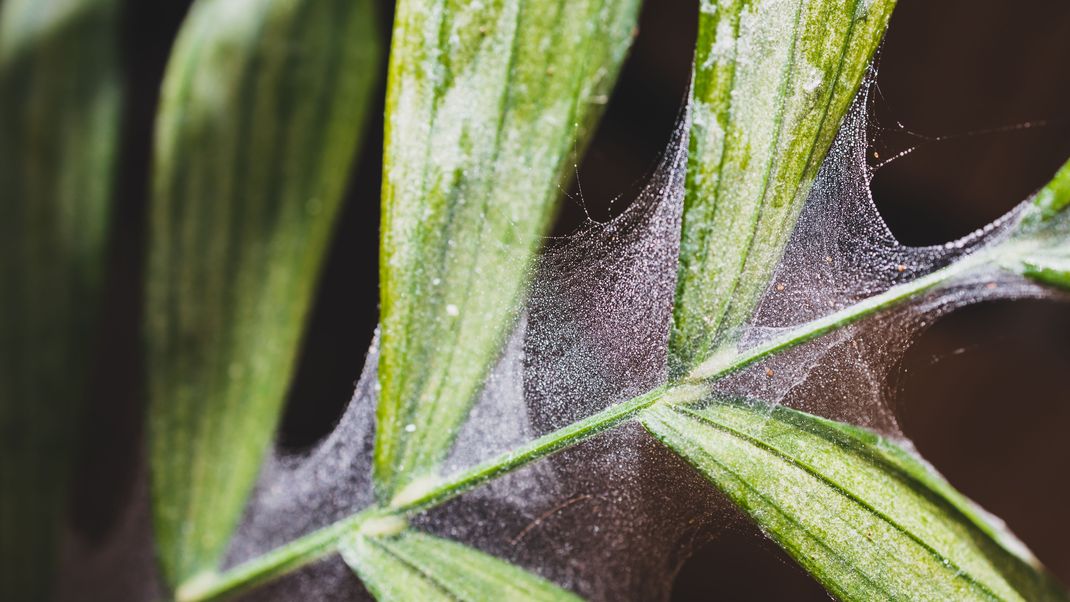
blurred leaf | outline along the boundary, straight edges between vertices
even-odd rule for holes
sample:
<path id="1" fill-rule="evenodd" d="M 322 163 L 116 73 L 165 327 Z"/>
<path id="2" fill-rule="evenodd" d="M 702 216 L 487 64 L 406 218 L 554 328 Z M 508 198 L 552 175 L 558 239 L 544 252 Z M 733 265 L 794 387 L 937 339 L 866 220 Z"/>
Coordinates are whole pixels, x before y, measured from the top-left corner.
<path id="1" fill-rule="evenodd" d="M 443 0 L 402 0 L 397 6 L 387 98 L 380 272 L 381 348 L 377 373 L 381 385 L 374 467 L 379 496 L 386 502 L 413 481 L 424 482 L 434 474 L 472 403 L 510 325 L 539 239 L 549 222 L 570 151 L 585 138 L 626 53 L 636 21 L 639 0 L 581 0 L 573 2 L 504 0 L 468 4 Z"/>
<path id="2" fill-rule="evenodd" d="M 861 83 L 893 9 L 894 0 L 702 0 L 696 55 L 691 114 L 691 141 L 675 311 L 671 343 L 675 372 L 685 372 L 712 354 L 725 337 L 749 318 L 776 267 L 818 170 Z"/>
<path id="3" fill-rule="evenodd" d="M 358 575 L 372 594 L 381 602 L 436 601 L 476 602 L 481 601 L 576 601 L 578 597 L 541 578 L 494 557 L 458 543 L 407 530 L 397 535 L 373 537 L 356 535 L 340 543 L 343 559 Z"/>
<path id="4" fill-rule="evenodd" d="M 197 0 L 184 23 L 166 71 L 156 132 L 146 316 L 150 404 L 150 457 L 154 517 L 158 550 L 167 581 L 173 585 L 215 567 L 238 519 L 276 425 L 293 369 L 301 332 L 377 80 L 380 42 L 373 0 Z"/>
<path id="5" fill-rule="evenodd" d="M 659 405 L 640 417 L 647 430 L 687 460 L 743 510 L 837 598 L 847 600 L 1066 600 L 1066 592 L 1050 578 L 1019 541 L 957 492 L 928 465 L 902 447 L 867 430 L 786 409 L 727 402 L 700 408 Z"/>
<path id="6" fill-rule="evenodd" d="M 91 366 L 91 348 L 101 296 L 119 125 L 121 86 L 117 56 L 117 10 L 113 0 L 7 0 L 0 4 L 0 600 L 47 600 L 59 532 L 62 525 L 76 431 Z"/>

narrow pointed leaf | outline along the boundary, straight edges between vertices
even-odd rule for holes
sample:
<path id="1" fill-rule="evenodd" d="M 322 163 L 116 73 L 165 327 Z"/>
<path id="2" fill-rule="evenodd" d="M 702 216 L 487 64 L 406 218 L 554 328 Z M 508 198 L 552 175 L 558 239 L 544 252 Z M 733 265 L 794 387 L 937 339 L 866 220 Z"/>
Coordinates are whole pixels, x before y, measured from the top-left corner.
<path id="1" fill-rule="evenodd" d="M 379 44 L 373 0 L 197 0 L 182 28 L 166 73 L 156 131 L 147 286 L 146 330 L 150 405 L 150 459 L 156 541 L 165 576 L 172 586 L 216 566 L 239 516 L 275 428 L 293 368 L 304 321 L 377 79 Z"/>
<path id="2" fill-rule="evenodd" d="M 117 52 L 117 3 L 111 0 L 6 0 L 0 4 L 0 600 L 48 600 L 77 432 L 79 409 L 83 405 L 92 355 L 91 347 L 102 290 L 121 103 L 121 82 Z"/>
<path id="3" fill-rule="evenodd" d="M 867 430 L 782 408 L 773 410 L 740 403 L 714 403 L 702 409 L 679 406 L 657 406 L 643 415 L 642 422 L 652 434 L 687 460 L 743 510 L 836 597 L 846 600 L 1067 600 L 1066 592 L 1047 575 L 1021 543 L 948 485 L 933 469 L 904 448 Z"/>
<path id="4" fill-rule="evenodd" d="M 533 252 L 550 219 L 571 153 L 589 130 L 625 56 L 635 26 L 639 0 L 583 0 L 568 3 L 544 0 L 494 0 L 482 3 L 462 3 L 443 0 L 402 0 L 397 7 L 388 87 L 382 207 L 381 272 L 381 349 L 377 374 L 381 385 L 374 467 L 380 498 L 390 499 L 408 484 L 433 474 L 450 445 L 500 347 L 528 273 Z"/>
<path id="5" fill-rule="evenodd" d="M 671 351 L 676 371 L 683 372 L 705 359 L 725 337 L 749 318 L 782 253 L 815 176 L 862 81 L 895 4 L 894 0 L 703 0 L 701 9 L 692 98 L 691 142 Z"/>
<path id="6" fill-rule="evenodd" d="M 578 597 L 546 580 L 487 554 L 458 543 L 412 531 L 404 531 L 397 535 L 382 537 L 355 536 L 342 542 L 340 548 L 343 558 L 377 599 L 383 602 L 406 602 L 411 600 L 452 602 L 507 601 L 579 601 Z"/>

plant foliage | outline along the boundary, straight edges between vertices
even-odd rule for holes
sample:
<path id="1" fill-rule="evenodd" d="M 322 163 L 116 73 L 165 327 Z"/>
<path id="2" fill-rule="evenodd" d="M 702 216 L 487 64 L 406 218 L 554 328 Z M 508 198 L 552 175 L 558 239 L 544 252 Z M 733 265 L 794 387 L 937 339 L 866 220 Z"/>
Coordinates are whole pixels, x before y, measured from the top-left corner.
<path id="1" fill-rule="evenodd" d="M 1070 289 L 1070 162 L 1045 187 L 1001 222 L 1007 236 L 938 269 L 747 346 L 738 339 L 777 268 L 820 168 L 861 85 L 895 6 L 894 0 L 702 0 L 688 115 L 689 144 L 667 383 L 458 472 L 444 470 L 445 460 L 513 326 L 576 145 L 588 139 L 634 36 L 640 0 L 400 0 L 396 10 L 386 89 L 380 262 L 378 392 L 372 474 L 375 504 L 225 571 L 220 566 L 276 428 L 323 258 L 372 101 L 381 46 L 372 0 L 195 0 L 168 63 L 156 125 L 150 206 L 145 328 L 149 406 L 148 438 L 154 541 L 166 586 L 177 600 L 211 600 L 242 592 L 336 553 L 381 600 L 572 600 L 576 594 L 476 548 L 422 532 L 412 518 L 478 486 L 632 420 L 697 470 L 839 599 L 1067 599 L 1067 593 L 1011 534 L 954 489 L 907 446 L 865 429 L 755 400 L 718 395 L 716 383 L 756 363 L 927 294 L 948 288 L 977 286 L 978 275 L 996 272 L 1046 290 Z M 0 598 L 41 599 L 47 595 L 84 372 L 86 344 L 99 294 L 119 105 L 115 4 L 107 0 L 8 1 L 0 9 L 0 245 L 0 278 L 17 293 L 0 295 L 0 468 Z"/>
<path id="2" fill-rule="evenodd" d="M 92 363 L 91 350 L 102 294 L 122 98 L 117 47 L 118 9 L 114 0 L 8 0 L 0 4 L 0 600 L 45 599 L 51 582 L 75 448 Z"/>
<path id="3" fill-rule="evenodd" d="M 629 46 L 637 18 L 639 0 L 585 0 L 567 3 L 508 0 L 468 4 L 437 0 L 402 0 L 397 6 L 387 94 L 380 269 L 381 349 L 378 368 L 380 391 L 374 469 L 377 489 L 384 503 L 415 481 L 433 478 L 482 383 L 487 369 L 498 353 L 539 240 L 544 234 L 559 195 L 557 184 L 577 137 L 586 137 L 593 118 L 598 115 Z"/>
<path id="4" fill-rule="evenodd" d="M 197 0 L 184 23 L 166 71 L 156 128 L 146 305 L 146 327 L 149 403 L 149 446 L 156 544 L 165 576 L 173 586 L 216 567 L 240 515 L 276 426 L 293 368 L 301 332 L 374 90 L 380 42 L 371 0 L 335 0 L 320 2 Z"/>

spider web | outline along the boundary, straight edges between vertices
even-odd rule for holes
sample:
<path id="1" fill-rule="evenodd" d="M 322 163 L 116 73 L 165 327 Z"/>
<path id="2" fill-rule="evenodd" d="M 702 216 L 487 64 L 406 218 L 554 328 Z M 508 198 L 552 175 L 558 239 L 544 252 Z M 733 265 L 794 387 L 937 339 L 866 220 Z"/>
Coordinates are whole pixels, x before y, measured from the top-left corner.
<path id="1" fill-rule="evenodd" d="M 458 471 L 664 383 L 668 376 L 668 336 L 673 302 L 688 139 L 685 113 L 660 164 L 634 202 L 619 216 L 605 223 L 590 221 L 572 236 L 550 241 L 533 272 L 526 300 L 513 310 L 513 328 L 447 460 L 444 472 Z M 741 515 L 680 459 L 651 439 L 637 424 L 629 423 L 498 479 L 414 519 L 415 527 L 474 546 L 594 600 L 654 600 L 667 598 L 674 575 L 692 551 L 726 528 L 753 530 Z M 792 328 L 929 273 L 1007 238 L 1017 211 L 960 240 L 941 246 L 909 247 L 898 243 L 875 209 L 869 186 L 874 171 L 866 162 L 870 81 L 862 89 L 819 173 L 774 278 L 748 325 L 730 335 L 745 350 Z M 942 315 L 964 305 L 997 298 L 1044 297 L 1051 293 L 1007 272 L 980 273 L 735 373 L 716 384 L 714 395 L 760 400 L 772 408 L 779 404 L 874 429 L 909 445 L 897 422 L 889 376 L 914 337 Z M 375 422 L 377 342 L 370 349 L 352 400 L 332 434 L 301 456 L 277 451 L 269 457 L 224 564 L 230 567 L 361 510 L 374 502 L 370 471 Z M 152 575 L 147 499 L 134 504 L 114 541 L 102 551 L 68 550 L 68 557 L 79 557 L 60 598 L 84 598 L 84 591 L 106 592 L 102 599 L 149 599 L 160 591 Z M 337 557 L 328 557 L 245 596 L 250 600 L 351 600 L 369 597 L 357 578 Z M 104 567 L 131 564 L 121 580 Z"/>

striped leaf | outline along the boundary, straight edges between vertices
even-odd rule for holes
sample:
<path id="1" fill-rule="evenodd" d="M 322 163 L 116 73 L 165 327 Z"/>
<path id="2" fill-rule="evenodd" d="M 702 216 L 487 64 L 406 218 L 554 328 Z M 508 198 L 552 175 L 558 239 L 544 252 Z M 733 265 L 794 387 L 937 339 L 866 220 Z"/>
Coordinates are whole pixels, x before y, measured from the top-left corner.
<path id="1" fill-rule="evenodd" d="M 907 450 L 867 430 L 782 408 L 771 409 L 739 403 L 714 403 L 702 409 L 682 406 L 657 405 L 641 417 L 643 425 L 657 438 L 681 455 L 742 509 L 837 598 L 845 600 L 1065 600 L 1069 598 L 1017 539 L 950 487 L 933 469 Z"/>
<path id="2" fill-rule="evenodd" d="M 818 170 L 854 98 L 889 19 L 895 0 L 702 0 L 692 96 L 690 152 L 671 350 L 675 372 L 685 372 L 706 358 L 750 316 L 779 259 Z"/>
<path id="3" fill-rule="evenodd" d="M 121 85 L 117 55 L 117 10 L 113 0 L 6 0 L 0 4 L 0 600 L 47 600 L 70 473 L 80 407 L 84 402 L 95 323 L 100 304 L 119 124 Z"/>
<path id="4" fill-rule="evenodd" d="M 411 483 L 426 483 L 449 448 L 512 321 L 534 251 L 552 215 L 570 153 L 589 130 L 626 54 L 636 22 L 639 0 L 493 0 L 476 4 L 443 0 L 402 0 L 397 7 L 388 84 L 380 261 L 381 348 L 378 367 L 380 391 L 374 470 L 380 499 L 388 501 Z"/>
<path id="5" fill-rule="evenodd" d="M 406 529 L 397 535 L 375 537 L 356 535 L 340 543 L 340 550 L 343 558 L 380 602 L 407 602 L 417 600 L 425 602 L 536 601 L 579 601 L 578 597 L 541 578 L 496 558 L 461 544 Z"/>
<path id="6" fill-rule="evenodd" d="M 150 462 L 157 549 L 167 581 L 173 585 L 215 567 L 238 519 L 276 425 L 293 368 L 302 329 L 375 86 L 380 45 L 373 0 L 197 0 L 182 27 L 166 72 L 156 130 L 147 285 L 146 333 L 150 408 Z"/>

